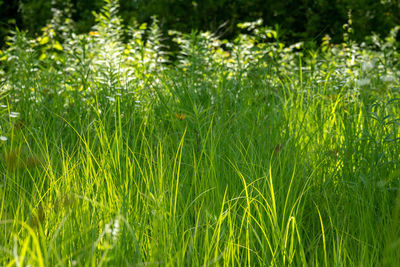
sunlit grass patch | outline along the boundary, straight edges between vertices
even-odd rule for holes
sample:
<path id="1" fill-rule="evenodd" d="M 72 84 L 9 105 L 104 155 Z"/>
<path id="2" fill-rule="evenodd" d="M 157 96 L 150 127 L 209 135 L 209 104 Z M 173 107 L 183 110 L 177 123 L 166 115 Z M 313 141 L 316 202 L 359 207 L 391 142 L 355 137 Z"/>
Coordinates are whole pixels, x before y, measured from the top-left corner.
<path id="1" fill-rule="evenodd" d="M 117 2 L 110 0 L 96 18 L 97 24 L 89 34 L 74 34 L 71 24 L 60 21 L 43 29 L 42 36 L 31 40 L 18 30 L 10 39 L 10 46 L 2 55 L 4 78 L 0 85 L 0 264 L 43 266 L 64 265 L 135 265 L 197 266 L 208 265 L 234 266 L 371 265 L 395 265 L 399 260 L 399 159 L 399 79 L 397 43 L 391 39 L 383 40 L 381 49 L 348 41 L 341 45 L 330 44 L 327 37 L 318 51 L 302 50 L 302 44 L 287 46 L 278 40 L 279 33 L 262 25 L 262 21 L 241 24 L 244 33 L 231 42 L 220 40 L 210 33 L 188 34 L 171 32 L 180 49 L 175 59 L 166 52 L 157 20 L 151 25 L 136 25 L 125 32 L 117 12 Z"/>

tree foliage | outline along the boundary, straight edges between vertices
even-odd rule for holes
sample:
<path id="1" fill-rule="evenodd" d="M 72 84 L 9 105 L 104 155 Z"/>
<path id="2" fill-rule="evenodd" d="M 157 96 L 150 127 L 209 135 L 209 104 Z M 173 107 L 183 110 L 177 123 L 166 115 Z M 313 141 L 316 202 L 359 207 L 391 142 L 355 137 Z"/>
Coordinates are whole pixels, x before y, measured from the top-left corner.
<path id="1" fill-rule="evenodd" d="M 292 42 L 303 40 L 320 42 L 325 34 L 330 35 L 334 42 L 342 42 L 343 30 L 342 25 L 346 23 L 351 12 L 354 31 L 353 38 L 358 41 L 374 32 L 382 36 L 386 36 L 392 28 L 400 23 L 400 2 L 392 0 L 341 0 L 337 1 L 323 0 L 289 0 L 285 1 L 263 0 L 198 0 L 194 1 L 180 0 L 145 0 L 128 1 L 120 0 L 120 14 L 126 24 L 131 25 L 136 21 L 140 23 L 146 22 L 150 24 L 152 16 L 156 15 L 160 21 L 161 29 L 165 32 L 170 29 L 186 32 L 193 30 L 210 31 L 229 39 L 237 35 L 236 24 L 243 21 L 255 21 L 261 17 L 266 25 L 279 25 L 287 41 Z M 77 32 L 88 32 L 95 22 L 92 11 L 99 11 L 103 4 L 102 0 L 85 1 L 71 0 L 64 1 L 56 0 L 15 0 L 13 1 L 0 1 L 0 37 L 2 41 L 9 30 L 14 28 L 15 24 L 21 29 L 28 30 L 31 34 L 40 33 L 40 30 L 52 16 L 52 6 L 64 7 L 66 3 L 70 4 L 72 11 L 72 18 L 76 23 Z"/>

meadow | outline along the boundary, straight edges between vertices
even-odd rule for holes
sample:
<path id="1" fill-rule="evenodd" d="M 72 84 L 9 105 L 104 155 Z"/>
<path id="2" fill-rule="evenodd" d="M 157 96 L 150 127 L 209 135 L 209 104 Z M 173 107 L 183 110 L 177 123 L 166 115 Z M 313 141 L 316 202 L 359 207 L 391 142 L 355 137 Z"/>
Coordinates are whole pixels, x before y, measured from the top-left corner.
<path id="1" fill-rule="evenodd" d="M 222 40 L 208 32 L 181 33 L 169 31 L 179 51 L 173 55 L 166 47 L 156 17 L 152 23 L 123 28 L 116 2 L 110 0 L 96 16 L 96 26 L 87 34 L 74 34 L 71 19 L 60 11 L 54 11 L 54 18 L 37 38 L 31 38 L 17 29 L 7 40 L 7 48 L 0 52 L 0 266 L 372 266 L 396 266 L 400 260 L 400 132 L 400 55 L 396 38 L 400 27 L 394 28 L 386 39 L 373 35 L 360 45 L 346 35 L 342 44 L 332 44 L 327 35 L 318 49 L 305 49 L 303 43 L 285 45 L 279 41 L 279 32 L 259 21 L 239 24 L 243 32 L 233 41 Z M 349 34 L 352 29 L 350 19 L 346 28 Z"/>

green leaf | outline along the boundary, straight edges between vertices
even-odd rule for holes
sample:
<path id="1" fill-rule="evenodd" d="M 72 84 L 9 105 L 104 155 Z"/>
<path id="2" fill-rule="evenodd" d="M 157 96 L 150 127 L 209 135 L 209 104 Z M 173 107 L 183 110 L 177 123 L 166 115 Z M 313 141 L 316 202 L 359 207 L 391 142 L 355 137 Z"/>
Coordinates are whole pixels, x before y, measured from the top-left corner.
<path id="1" fill-rule="evenodd" d="M 41 61 L 45 59 L 46 59 L 47 55 L 44 53 L 43 52 L 39 58 L 40 61 L 41 59 Z"/>
<path id="2" fill-rule="evenodd" d="M 146 30 L 147 28 L 147 23 L 142 23 L 139 28 L 139 30 Z"/>
<path id="3" fill-rule="evenodd" d="M 39 44 L 42 45 L 43 45 L 49 42 L 49 40 L 50 40 L 48 36 L 44 36 L 44 37 L 40 39 Z"/>
<path id="4" fill-rule="evenodd" d="M 63 51 L 63 48 L 61 44 L 57 41 L 53 44 L 53 48 L 57 49 L 55 50 Z"/>

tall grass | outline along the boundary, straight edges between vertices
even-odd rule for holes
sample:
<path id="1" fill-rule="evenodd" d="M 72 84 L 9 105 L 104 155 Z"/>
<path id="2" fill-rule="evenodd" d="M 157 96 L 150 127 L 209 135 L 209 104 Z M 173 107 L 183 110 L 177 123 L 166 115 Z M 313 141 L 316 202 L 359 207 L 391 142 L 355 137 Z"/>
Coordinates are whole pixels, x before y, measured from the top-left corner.
<path id="1" fill-rule="evenodd" d="M 222 41 L 209 33 L 187 34 L 170 31 L 181 50 L 174 63 L 168 56 L 155 18 L 153 25 L 138 25 L 125 31 L 117 14 L 117 2 L 108 0 L 102 12 L 96 15 L 97 24 L 89 34 L 75 35 L 70 17 L 59 12 L 36 40 L 30 40 L 21 32 L 16 32 L 9 38 L 9 48 L 2 52 L 0 127 L 2 159 L 0 165 L 0 264 L 4 266 L 121 266 L 203 266 L 212 265 L 235 266 L 377 266 L 395 266 L 399 261 L 399 159 L 399 77 L 396 29 L 384 41 L 373 36 L 374 44 L 361 46 L 348 40 L 345 44 L 332 45 L 327 37 L 318 51 L 299 50 L 301 43 L 288 47 L 279 42 L 279 33 L 257 22 L 239 24 L 244 33 L 232 42 Z"/>

